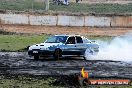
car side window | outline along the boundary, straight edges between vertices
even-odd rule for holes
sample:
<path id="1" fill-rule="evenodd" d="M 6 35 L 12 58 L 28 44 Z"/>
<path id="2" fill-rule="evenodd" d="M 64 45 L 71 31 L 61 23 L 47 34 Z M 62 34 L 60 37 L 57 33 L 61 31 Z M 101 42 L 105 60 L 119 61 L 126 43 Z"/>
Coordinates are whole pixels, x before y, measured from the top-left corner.
<path id="1" fill-rule="evenodd" d="M 63 37 L 59 37 L 59 39 L 58 37 L 56 41 L 59 42 L 63 43 L 64 41 Z"/>
<path id="2" fill-rule="evenodd" d="M 83 43 L 83 41 L 81 37 L 77 36 L 76 39 L 77 43 Z"/>
<path id="3" fill-rule="evenodd" d="M 75 44 L 75 37 L 69 37 L 67 41 L 67 44 Z"/>

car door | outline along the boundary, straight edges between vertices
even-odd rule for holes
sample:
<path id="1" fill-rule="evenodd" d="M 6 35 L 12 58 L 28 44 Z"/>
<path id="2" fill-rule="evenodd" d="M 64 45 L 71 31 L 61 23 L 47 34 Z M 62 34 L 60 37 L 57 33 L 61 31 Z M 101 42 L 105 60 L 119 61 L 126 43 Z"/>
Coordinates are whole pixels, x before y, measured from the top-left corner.
<path id="1" fill-rule="evenodd" d="M 78 52 L 78 55 L 83 55 L 87 47 L 88 46 L 84 43 L 83 42 L 83 38 L 82 40 L 81 36 L 77 36 L 75 37 L 76 39 L 76 44 L 75 45 Z"/>
<path id="2" fill-rule="evenodd" d="M 72 36 L 68 38 L 64 47 L 65 48 L 63 52 L 63 55 L 76 55 L 76 51 L 77 51 L 76 47 L 75 43 L 76 44 L 75 36 Z"/>

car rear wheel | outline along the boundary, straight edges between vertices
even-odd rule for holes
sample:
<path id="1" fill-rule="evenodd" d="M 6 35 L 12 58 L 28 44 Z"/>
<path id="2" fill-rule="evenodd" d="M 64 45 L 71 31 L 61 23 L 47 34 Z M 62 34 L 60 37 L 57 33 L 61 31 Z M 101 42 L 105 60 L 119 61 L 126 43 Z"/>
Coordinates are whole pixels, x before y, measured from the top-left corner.
<path id="1" fill-rule="evenodd" d="M 59 60 L 60 57 L 62 57 L 62 51 L 60 49 L 56 49 L 54 53 L 54 58 L 58 60 Z"/>
<path id="2" fill-rule="evenodd" d="M 36 60 L 38 60 L 39 59 L 39 55 L 35 55 L 34 58 Z"/>
<path id="3" fill-rule="evenodd" d="M 84 60 L 88 60 L 87 59 L 91 54 L 91 50 L 88 48 L 85 50 L 84 57 L 83 56 Z"/>
<path id="4" fill-rule="evenodd" d="M 82 59 L 87 60 L 85 56 L 82 57 L 84 58 Z"/>

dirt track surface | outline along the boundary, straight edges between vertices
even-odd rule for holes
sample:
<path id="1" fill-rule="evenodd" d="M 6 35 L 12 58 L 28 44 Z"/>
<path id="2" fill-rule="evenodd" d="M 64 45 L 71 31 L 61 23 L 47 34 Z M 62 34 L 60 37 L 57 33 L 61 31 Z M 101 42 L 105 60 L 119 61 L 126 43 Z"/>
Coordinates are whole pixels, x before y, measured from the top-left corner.
<path id="1" fill-rule="evenodd" d="M 33 60 L 33 58 L 28 57 L 27 53 L 25 52 L 0 52 L 0 74 L 16 74 L 16 75 L 20 74 L 39 75 L 57 75 L 55 76 L 62 75 L 68 75 L 78 73 L 80 72 L 82 67 L 85 67 L 85 70 L 88 71 L 90 76 L 93 77 L 101 77 L 107 78 L 105 77 L 112 78 L 127 78 L 132 79 L 132 64 L 128 62 L 112 61 L 107 61 L 95 60 L 97 61 L 91 60 L 83 60 L 78 58 L 76 59 L 69 58 L 65 58 L 62 60 L 57 61 L 52 59 L 53 58 L 46 60 Z"/>
<path id="2" fill-rule="evenodd" d="M 8 32 L 24 33 L 29 33 L 40 34 L 44 33 L 45 34 L 54 34 L 52 35 L 57 34 L 72 34 L 87 35 L 94 35 L 98 36 L 96 35 L 111 36 L 115 36 L 124 35 L 124 34 L 132 32 L 132 28 L 97 28 L 81 27 L 65 27 L 49 26 L 30 26 L 26 25 L 28 26 L 23 25 L 25 26 L 20 25 L 22 26 L 18 25 L 0 25 L 0 29 L 1 29 Z"/>

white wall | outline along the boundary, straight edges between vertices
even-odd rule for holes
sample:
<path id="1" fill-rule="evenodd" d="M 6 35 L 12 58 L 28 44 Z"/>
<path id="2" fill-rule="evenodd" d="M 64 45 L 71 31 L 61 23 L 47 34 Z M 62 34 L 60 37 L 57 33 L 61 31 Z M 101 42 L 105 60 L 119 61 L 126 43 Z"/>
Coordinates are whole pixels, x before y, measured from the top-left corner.
<path id="1" fill-rule="evenodd" d="M 70 17 L 68 16 L 58 16 L 58 20 L 57 25 L 62 26 L 69 26 L 70 24 Z"/>
<path id="2" fill-rule="evenodd" d="M 72 16 L 60 15 L 56 16 L 48 15 L 38 15 L 22 14 L 0 14 L 0 24 L 14 24 L 35 25 L 41 25 L 58 26 L 80 26 L 97 27 L 132 27 L 132 16 L 113 16 L 109 17 L 105 16 Z"/>
<path id="3" fill-rule="evenodd" d="M 116 16 L 112 18 L 111 25 L 114 27 L 121 27 L 119 26 L 128 27 L 132 27 L 132 16 Z"/>
<path id="4" fill-rule="evenodd" d="M 30 25 L 53 25 L 54 26 L 58 24 L 56 22 L 57 18 L 56 16 L 48 16 L 50 15 L 44 16 L 38 16 L 30 15 L 29 18 Z"/>
<path id="5" fill-rule="evenodd" d="M 85 19 L 85 26 L 99 27 L 109 27 L 111 22 L 111 18 L 109 17 L 100 17 L 90 16 L 86 16 Z"/>
<path id="6" fill-rule="evenodd" d="M 84 16 L 69 16 L 70 18 L 70 23 L 69 21 L 70 25 L 68 26 L 84 26 Z"/>
<path id="7" fill-rule="evenodd" d="M 58 21 L 57 25 L 62 26 L 84 26 L 84 17 L 82 16 L 58 16 Z"/>
<path id="8" fill-rule="evenodd" d="M 0 20 L 1 24 L 28 24 L 28 15 L 12 14 L 0 14 Z"/>

